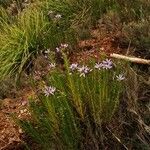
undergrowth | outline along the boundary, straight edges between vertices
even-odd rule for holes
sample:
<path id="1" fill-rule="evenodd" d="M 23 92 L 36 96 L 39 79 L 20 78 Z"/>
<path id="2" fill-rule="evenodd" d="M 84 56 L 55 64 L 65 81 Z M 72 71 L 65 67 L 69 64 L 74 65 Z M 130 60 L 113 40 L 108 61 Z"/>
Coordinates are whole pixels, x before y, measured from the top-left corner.
<path id="1" fill-rule="evenodd" d="M 142 1 L 134 0 L 132 2 L 132 4 L 129 0 L 125 1 L 116 0 L 116 4 L 114 3 L 113 7 L 103 15 L 102 16 L 98 22 L 98 30 L 97 37 L 101 39 L 105 38 L 106 37 L 110 37 L 114 39 L 114 44 L 119 46 L 119 47 L 124 49 L 128 49 L 128 55 L 133 55 L 138 56 L 149 59 L 150 51 L 150 37 L 149 39 L 150 32 L 149 27 L 150 23 L 149 14 L 149 8 L 150 2 L 148 1 L 140 0 Z"/>

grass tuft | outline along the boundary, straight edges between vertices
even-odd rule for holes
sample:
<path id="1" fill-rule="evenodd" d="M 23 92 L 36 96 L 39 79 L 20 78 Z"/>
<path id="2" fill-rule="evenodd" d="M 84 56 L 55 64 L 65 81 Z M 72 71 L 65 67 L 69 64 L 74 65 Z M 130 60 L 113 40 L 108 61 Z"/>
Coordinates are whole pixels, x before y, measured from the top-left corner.
<path id="1" fill-rule="evenodd" d="M 37 99 L 30 99 L 30 112 L 32 120 L 28 121 L 16 119 L 18 123 L 24 130 L 28 134 L 45 149 L 53 148 L 64 149 L 79 149 L 82 147 L 88 147 L 88 139 L 91 138 L 94 147 L 102 144 L 101 137 L 102 130 L 101 125 L 109 123 L 117 109 L 118 108 L 120 95 L 123 91 L 123 82 L 124 78 L 118 78 L 118 75 L 121 71 L 121 67 L 110 64 L 108 66 L 103 62 L 106 66 L 101 68 L 94 68 L 95 62 L 89 63 L 88 67 L 82 65 L 78 65 L 74 64 L 70 65 L 65 54 L 63 52 L 63 56 L 65 63 L 65 67 L 63 72 L 58 68 L 54 68 L 50 72 L 48 76 L 47 81 L 39 94 Z M 96 140 L 96 145 L 94 144 L 94 140 Z M 73 65 L 77 66 L 74 69 Z M 108 67 L 107 69 L 104 67 Z"/>

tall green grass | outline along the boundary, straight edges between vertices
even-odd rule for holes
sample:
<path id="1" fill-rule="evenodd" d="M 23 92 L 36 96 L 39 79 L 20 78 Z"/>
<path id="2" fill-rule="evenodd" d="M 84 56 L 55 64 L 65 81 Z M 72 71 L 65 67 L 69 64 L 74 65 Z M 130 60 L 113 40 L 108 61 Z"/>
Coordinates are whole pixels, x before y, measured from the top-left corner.
<path id="1" fill-rule="evenodd" d="M 56 47 L 57 44 L 68 39 L 68 41 L 72 42 L 76 41 L 74 32 L 69 28 L 67 28 L 62 25 L 61 26 L 61 21 L 54 22 L 53 20 L 49 20 L 48 16 L 43 12 L 39 6 L 33 6 L 27 9 L 26 9 L 18 15 L 17 20 L 13 23 L 10 24 L 5 21 L 0 29 L 1 30 L 0 39 L 1 44 L 0 47 L 0 72 L 1 79 L 2 79 L 8 76 L 16 74 L 19 75 L 25 67 L 28 62 L 32 60 L 30 59 L 35 56 L 38 52 L 40 49 L 40 51 L 48 48 L 52 48 Z"/>
<path id="2" fill-rule="evenodd" d="M 35 49 L 37 49 L 38 44 L 40 37 L 41 39 L 40 34 L 42 34 L 43 29 L 46 28 L 47 23 L 45 19 L 44 15 L 36 10 L 32 9 L 32 10 L 21 13 L 23 14 L 18 18 L 18 22 L 10 25 L 8 24 L 5 25 L 5 28 L 2 28 L 0 38 L 1 43 L 0 48 L 0 52 L 1 64 L 0 68 L 1 72 L 1 77 L 4 77 L 8 75 L 16 72 L 16 70 L 20 73 L 23 67 L 29 58 L 31 54 L 34 54 Z"/>

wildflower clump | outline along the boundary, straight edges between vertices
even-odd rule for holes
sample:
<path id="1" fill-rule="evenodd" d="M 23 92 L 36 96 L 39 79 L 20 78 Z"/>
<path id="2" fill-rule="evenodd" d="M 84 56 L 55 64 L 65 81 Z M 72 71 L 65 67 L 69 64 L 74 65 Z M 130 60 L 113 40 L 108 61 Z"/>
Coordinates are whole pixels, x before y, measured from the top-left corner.
<path id="1" fill-rule="evenodd" d="M 61 52 L 64 60 L 64 69 L 62 70 L 55 65 L 57 64 L 50 63 L 49 67 L 54 69 L 47 76 L 46 80 L 45 85 L 42 90 L 38 95 L 38 101 L 31 100 L 30 105 L 30 109 L 32 112 L 34 120 L 34 123 L 21 121 L 20 123 L 24 130 L 34 139 L 41 144 L 43 149 L 51 148 L 58 149 L 81 149 L 80 145 L 84 144 L 83 138 L 88 139 L 88 138 L 92 139 L 93 136 L 97 137 L 98 142 L 99 141 L 101 126 L 105 124 L 111 120 L 117 110 L 120 96 L 123 90 L 123 81 L 125 77 L 119 65 L 115 65 L 112 60 L 108 59 L 103 60 L 100 62 L 92 62 L 88 64 L 84 64 L 74 63 L 70 64 L 63 50 L 69 46 L 66 44 L 60 44 L 62 45 L 56 49 Z M 36 127 L 32 125 L 36 123 Z"/>
<path id="2" fill-rule="evenodd" d="M 102 68 L 108 70 L 106 69 L 111 69 L 113 67 L 113 63 L 112 60 L 108 59 L 104 60 L 100 63 L 101 62 L 99 62 L 95 64 L 95 68 L 100 70 Z"/>

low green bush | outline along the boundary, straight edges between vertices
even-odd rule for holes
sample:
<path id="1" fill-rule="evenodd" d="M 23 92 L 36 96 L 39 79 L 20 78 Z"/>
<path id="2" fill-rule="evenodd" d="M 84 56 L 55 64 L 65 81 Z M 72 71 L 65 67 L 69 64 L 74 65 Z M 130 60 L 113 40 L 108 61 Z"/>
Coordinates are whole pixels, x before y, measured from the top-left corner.
<path id="1" fill-rule="evenodd" d="M 88 142 L 93 143 L 93 148 L 97 146 L 100 147 L 101 143 L 101 137 L 102 131 L 101 126 L 109 122 L 116 111 L 119 103 L 120 94 L 123 92 L 123 81 L 125 78 L 121 69 L 121 66 L 113 63 L 111 60 L 107 59 L 96 63 L 92 60 L 86 67 L 86 64 L 72 64 L 70 65 L 65 54 L 63 52 L 63 56 L 65 63 L 65 67 L 63 72 L 59 67 L 55 68 L 55 64 L 50 64 L 51 70 L 40 93 L 38 93 L 36 99 L 32 98 L 30 100 L 30 105 L 29 109 L 31 114 L 31 120 L 22 120 L 15 118 L 17 123 L 22 127 L 24 131 L 30 135 L 35 141 L 41 145 L 44 150 L 53 148 L 56 149 L 83 149 L 87 146 L 88 148 Z M 94 144 L 96 140 L 96 145 L 94 145 Z M 38 91 L 40 89 L 35 89 Z"/>
<path id="2" fill-rule="evenodd" d="M 142 19 L 144 20 L 140 20 L 136 22 L 131 22 L 127 24 L 126 23 L 123 27 L 123 30 L 122 30 L 126 39 L 127 39 L 128 43 L 131 42 L 131 44 L 138 48 L 140 48 L 144 50 L 145 48 L 150 55 L 150 30 L 149 28 L 150 24 L 150 20 L 148 20 Z"/>

